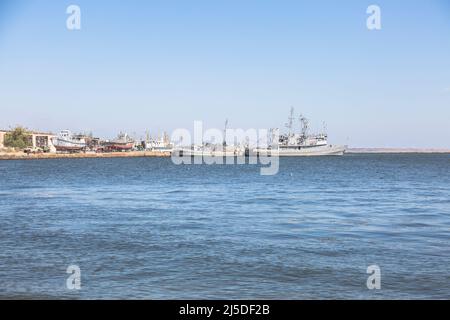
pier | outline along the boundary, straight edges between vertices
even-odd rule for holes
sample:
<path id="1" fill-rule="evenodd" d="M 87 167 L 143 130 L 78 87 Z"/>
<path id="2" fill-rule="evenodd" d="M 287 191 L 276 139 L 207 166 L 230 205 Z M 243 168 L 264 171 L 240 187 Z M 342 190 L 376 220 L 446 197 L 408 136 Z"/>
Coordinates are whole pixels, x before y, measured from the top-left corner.
<path id="1" fill-rule="evenodd" d="M 51 159 L 72 159 L 95 158 L 116 158 L 139 157 L 168 157 L 172 156 L 170 152 L 150 151 L 136 151 L 122 152 L 100 153 L 43 153 L 27 154 L 23 152 L 3 153 L 0 150 L 0 160 L 28 160 Z"/>

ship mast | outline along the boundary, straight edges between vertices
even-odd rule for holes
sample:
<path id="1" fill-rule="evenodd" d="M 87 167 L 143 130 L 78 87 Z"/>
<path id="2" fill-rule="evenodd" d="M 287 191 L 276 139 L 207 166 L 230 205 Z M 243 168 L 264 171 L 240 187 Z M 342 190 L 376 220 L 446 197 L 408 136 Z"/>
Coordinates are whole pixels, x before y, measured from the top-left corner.
<path id="1" fill-rule="evenodd" d="M 290 115 L 288 119 L 288 123 L 285 124 L 285 125 L 289 130 L 289 136 L 291 135 L 293 126 L 294 116 L 294 108 L 292 107 L 291 106 Z"/>
<path id="2" fill-rule="evenodd" d="M 227 145 L 226 140 L 226 136 L 228 124 L 228 119 L 226 119 L 224 127 L 223 143 L 223 147 L 226 147 Z"/>
<path id="3" fill-rule="evenodd" d="M 301 123 L 302 131 L 302 136 L 305 137 L 306 137 L 308 132 L 309 126 L 309 122 L 307 118 L 306 118 L 302 115 L 301 114 L 299 119 Z"/>

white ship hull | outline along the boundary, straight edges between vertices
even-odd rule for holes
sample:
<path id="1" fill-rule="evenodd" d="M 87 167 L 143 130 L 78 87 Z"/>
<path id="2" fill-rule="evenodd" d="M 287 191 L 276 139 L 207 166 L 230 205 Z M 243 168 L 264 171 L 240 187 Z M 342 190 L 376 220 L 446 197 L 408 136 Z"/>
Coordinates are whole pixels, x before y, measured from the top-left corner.
<path id="1" fill-rule="evenodd" d="M 77 141 L 68 140 L 61 138 L 54 138 L 52 142 L 54 146 L 57 151 L 79 151 L 86 147 L 86 143 Z"/>
<path id="2" fill-rule="evenodd" d="M 242 156 L 244 155 L 244 151 L 238 150 L 231 151 L 215 150 L 202 150 L 182 149 L 178 149 L 173 151 L 174 154 L 181 156 L 193 156 L 198 157 L 196 156 L 207 157 L 231 157 Z"/>
<path id="3" fill-rule="evenodd" d="M 327 146 L 303 147 L 299 149 L 291 148 L 284 148 L 269 150 L 271 149 L 256 149 L 252 152 L 261 156 L 268 156 L 289 157 L 312 156 L 341 156 L 345 154 L 346 148 L 345 146 L 331 146 L 325 145 Z"/>

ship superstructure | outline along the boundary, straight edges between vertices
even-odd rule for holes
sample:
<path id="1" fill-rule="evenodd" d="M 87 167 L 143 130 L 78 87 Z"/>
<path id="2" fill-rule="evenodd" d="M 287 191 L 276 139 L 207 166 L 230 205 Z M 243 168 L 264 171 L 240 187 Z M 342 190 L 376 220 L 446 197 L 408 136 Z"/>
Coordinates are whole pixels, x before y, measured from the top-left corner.
<path id="1" fill-rule="evenodd" d="M 109 141 L 107 141 L 103 143 L 104 147 L 107 151 L 128 151 L 133 149 L 135 144 L 135 142 L 127 133 L 123 133 L 121 132 L 116 139 Z"/>
<path id="2" fill-rule="evenodd" d="M 161 136 L 156 138 L 151 138 L 148 134 L 146 139 L 143 143 L 143 146 L 145 150 L 162 152 L 172 152 L 174 147 L 170 140 L 170 137 L 164 132 Z"/>
<path id="3" fill-rule="evenodd" d="M 269 154 L 276 156 L 310 156 L 333 155 L 344 155 L 346 148 L 345 146 L 328 145 L 328 136 L 326 133 L 312 134 L 309 133 L 309 120 L 301 114 L 299 118 L 301 130 L 298 134 L 294 132 L 293 127 L 295 118 L 294 115 L 294 110 L 292 107 L 290 115 L 287 125 L 288 132 L 283 134 L 279 134 L 279 129 L 272 129 L 270 145 L 264 148 L 260 147 L 252 150 L 260 155 Z"/>
<path id="4" fill-rule="evenodd" d="M 52 139 L 52 142 L 56 150 L 62 152 L 78 152 L 84 150 L 86 147 L 86 141 L 82 138 L 74 135 L 68 130 L 62 130 L 57 136 Z"/>

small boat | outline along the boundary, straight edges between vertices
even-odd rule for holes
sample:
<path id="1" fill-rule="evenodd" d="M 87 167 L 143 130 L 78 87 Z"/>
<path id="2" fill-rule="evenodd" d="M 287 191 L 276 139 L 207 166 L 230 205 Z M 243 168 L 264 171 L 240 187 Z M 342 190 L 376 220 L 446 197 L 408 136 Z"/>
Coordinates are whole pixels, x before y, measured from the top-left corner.
<path id="1" fill-rule="evenodd" d="M 86 143 L 85 139 L 74 136 L 69 130 L 62 130 L 57 136 L 52 139 L 52 142 L 56 150 L 56 151 L 65 152 L 79 152 L 85 149 L 86 147 Z"/>
<path id="2" fill-rule="evenodd" d="M 132 138 L 131 138 L 125 133 L 120 133 L 116 139 L 115 140 L 107 141 L 104 144 L 104 148 L 108 151 L 128 151 L 133 149 L 135 142 Z"/>
<path id="3" fill-rule="evenodd" d="M 145 150 L 161 152 L 172 152 L 174 147 L 170 140 L 169 136 L 165 133 L 160 137 L 155 139 L 150 138 L 152 137 L 147 137 L 146 141 L 143 142 L 143 146 Z"/>
<path id="4" fill-rule="evenodd" d="M 201 145 L 193 144 L 191 146 L 174 148 L 173 154 L 177 156 L 192 157 L 235 157 L 244 156 L 246 153 L 246 148 L 241 145 L 228 145 L 226 141 L 228 126 L 228 118 L 225 122 L 225 125 L 223 133 L 223 143 L 203 142 Z"/>
<path id="5" fill-rule="evenodd" d="M 179 156 L 191 156 L 212 157 L 236 157 L 245 155 L 245 149 L 239 146 L 217 145 L 206 143 L 200 146 L 196 145 L 192 145 L 191 147 L 183 148 L 176 148 L 173 153 Z"/>

